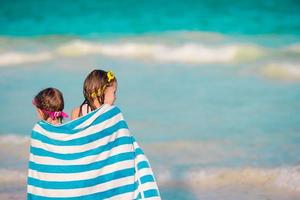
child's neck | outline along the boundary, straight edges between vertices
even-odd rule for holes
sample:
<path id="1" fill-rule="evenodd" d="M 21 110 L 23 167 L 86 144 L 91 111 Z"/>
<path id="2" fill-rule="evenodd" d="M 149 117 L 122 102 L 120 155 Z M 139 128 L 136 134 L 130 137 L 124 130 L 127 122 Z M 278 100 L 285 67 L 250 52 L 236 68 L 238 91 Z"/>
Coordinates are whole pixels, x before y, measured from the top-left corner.
<path id="1" fill-rule="evenodd" d="M 48 117 L 47 122 L 51 123 L 49 124 L 57 125 L 61 124 L 60 120 L 56 119 L 52 120 L 54 119 L 49 118 Z"/>
<path id="2" fill-rule="evenodd" d="M 102 105 L 97 99 L 95 101 L 94 99 L 94 103 L 93 101 L 95 107 L 98 108 Z"/>

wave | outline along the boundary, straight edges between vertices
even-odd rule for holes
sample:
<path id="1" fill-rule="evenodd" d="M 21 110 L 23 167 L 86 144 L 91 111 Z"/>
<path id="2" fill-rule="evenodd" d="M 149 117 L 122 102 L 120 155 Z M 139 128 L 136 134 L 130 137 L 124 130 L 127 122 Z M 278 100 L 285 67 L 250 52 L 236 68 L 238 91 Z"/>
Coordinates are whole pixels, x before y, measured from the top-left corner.
<path id="1" fill-rule="evenodd" d="M 0 180 L 0 184 L 1 186 L 6 185 L 21 185 L 25 183 L 27 177 L 27 173 L 24 171 L 17 170 L 5 169 L 0 169 L 0 174 L 5 174 L 5 176 L 1 176 Z"/>
<path id="2" fill-rule="evenodd" d="M 227 155 L 223 153 L 222 141 L 199 141 L 200 143 L 195 141 L 190 143 L 186 142 L 150 143 L 144 145 L 147 155 L 153 160 L 152 164 L 155 170 L 156 178 L 161 185 L 167 185 L 179 183 L 183 183 L 191 187 L 212 188 L 217 188 L 221 186 L 237 186 L 241 185 L 271 188 L 278 188 L 293 191 L 300 192 L 300 165 L 294 166 L 263 168 L 265 167 L 251 167 L 247 166 L 227 168 L 221 167 L 212 167 L 215 165 L 204 165 L 208 167 L 202 167 L 201 162 L 192 162 L 190 166 L 181 168 L 180 166 L 189 163 L 191 159 L 195 160 L 199 159 L 205 159 L 205 157 L 215 157 L 221 159 Z M 27 174 L 25 165 L 28 161 L 28 153 L 30 137 L 12 134 L 0 135 L 0 143 L 3 150 L 0 153 L 0 154 L 9 151 L 9 155 L 1 157 L 0 173 L 9 175 L 0 177 L 0 185 L 14 185 L 23 184 Z M 23 163 L 18 170 L 9 167 L 9 163 L 16 165 Z M 185 152 L 186 156 L 176 156 L 178 152 Z M 210 151 L 210 156 L 204 156 L 206 151 Z M 160 155 L 156 154 L 159 149 Z M 228 145 L 233 145 L 227 141 Z M 236 157 L 239 155 L 231 154 Z M 178 171 L 178 166 L 181 170 Z M 7 163 L 6 166 L 2 164 Z M 176 162 L 180 160 L 182 162 Z"/>
<path id="3" fill-rule="evenodd" d="M 26 39 L 26 38 L 17 39 L 13 38 L 0 38 L 0 66 L 4 66 L 18 65 L 27 63 L 46 62 L 53 59 L 60 59 L 66 57 L 82 57 L 92 55 L 121 59 L 128 59 L 142 61 L 164 63 L 199 64 L 236 64 L 254 62 L 266 59 L 273 59 L 279 56 L 282 58 L 298 58 L 300 55 L 300 47 L 299 43 L 284 43 L 276 46 L 264 45 L 260 38 L 255 43 L 255 37 L 235 38 L 216 33 L 196 32 L 183 32 L 177 32 L 154 34 L 147 34 L 143 35 L 106 38 L 80 38 L 56 36 L 42 37 Z M 266 41 L 271 40 L 266 37 Z"/>
<path id="4" fill-rule="evenodd" d="M 10 166 L 10 168 L 18 168 L 26 165 L 27 160 L 29 156 L 29 148 L 30 138 L 27 136 L 23 136 L 15 134 L 7 134 L 3 135 L 0 135 L 0 144 L 1 148 L 0 153 L 0 168 L 4 166 Z"/>
<path id="5" fill-rule="evenodd" d="M 289 189 L 287 190 L 300 192 L 300 166 L 294 166 L 296 167 L 275 168 L 271 169 L 257 168 L 226 169 L 201 169 L 191 170 L 186 172 L 183 178 L 187 184 L 195 184 L 199 187 L 216 187 L 234 185 L 245 185 L 263 187 Z"/>
<path id="6" fill-rule="evenodd" d="M 159 169 L 155 170 L 158 183 L 162 186 L 169 185 L 173 185 L 179 182 L 184 185 L 188 185 L 192 188 L 198 187 L 199 188 L 214 188 L 236 186 L 244 185 L 242 186 L 265 188 L 282 189 L 294 192 L 300 192 L 300 166 L 293 167 L 277 168 L 272 169 L 256 168 L 228 169 L 198 169 L 182 171 L 183 176 L 172 174 L 165 169 L 163 170 Z M 6 176 L 1 176 L 0 181 L 0 185 L 8 185 L 6 186 L 24 185 L 26 180 L 27 174 L 26 170 L 20 170 L 0 169 L 0 174 L 6 174 Z"/>
<path id="7" fill-rule="evenodd" d="M 265 65 L 260 68 L 260 73 L 264 76 L 268 78 L 274 79 L 285 80 L 300 81 L 300 63 L 283 63 L 277 62 L 279 63 L 270 63 Z"/>
<path id="8" fill-rule="evenodd" d="M 137 43 L 130 42 L 111 44 L 97 43 L 79 40 L 75 40 L 66 44 L 64 44 L 55 49 L 50 52 L 38 52 L 34 53 L 16 52 L 5 52 L 0 55 L 0 66 L 20 65 L 20 64 L 40 62 L 62 57 L 74 57 L 92 55 L 99 55 L 109 57 L 127 59 L 131 59 L 143 61 L 152 61 L 164 63 L 202 64 L 219 64 L 236 63 L 250 61 L 256 59 L 265 55 L 263 48 L 255 45 L 227 45 L 211 46 L 203 44 L 186 43 L 180 45 L 176 45 Z"/>
<path id="9" fill-rule="evenodd" d="M 158 44 L 127 43 L 117 44 L 97 44 L 89 42 L 75 41 L 61 46 L 52 52 L 38 52 L 34 53 L 18 52 L 5 52 L 0 55 L 0 66 L 5 67 L 5 66 L 18 65 L 29 63 L 33 63 L 49 61 L 49 60 L 62 57 L 72 57 L 92 55 L 99 55 L 109 57 L 127 59 L 131 59 L 143 61 L 153 61 L 165 63 L 204 64 L 227 63 L 243 61 L 258 56 L 259 51 L 253 47 L 249 52 L 246 47 L 240 46 L 224 46 L 212 47 L 201 45 L 191 44 L 184 44 L 180 46 L 170 46 Z"/>
<path id="10" fill-rule="evenodd" d="M 30 136 L 23 136 L 15 134 L 6 134 L 4 135 L 0 135 L 0 144 L 5 145 L 3 144 L 14 145 L 19 145 L 17 144 L 22 145 L 28 143 L 29 143 L 30 138 L 28 137 Z"/>
<path id="11" fill-rule="evenodd" d="M 49 60 L 53 58 L 53 55 L 49 52 L 39 52 L 33 53 L 15 52 L 9 52 L 1 54 L 0 55 L 0 66 L 21 65 L 19 64 L 30 63 L 41 62 Z"/>
<path id="12" fill-rule="evenodd" d="M 300 52 L 300 44 L 293 44 L 291 46 L 290 44 L 287 48 L 286 47 L 287 51 L 289 51 L 299 54 Z"/>
<path id="13" fill-rule="evenodd" d="M 78 39 L 53 45 L 49 45 L 46 51 L 39 52 L 25 52 L 20 50 L 10 51 L 6 52 L 3 48 L 0 54 L 0 66 L 5 66 L 18 65 L 27 63 L 44 62 L 53 59 L 58 59 L 62 57 L 74 57 L 92 55 L 98 55 L 106 57 L 137 60 L 142 61 L 152 61 L 162 63 L 204 64 L 220 64 L 237 63 L 254 61 L 268 55 L 270 50 L 261 46 L 254 44 L 233 43 L 227 44 L 206 43 L 197 41 L 189 41 L 185 40 L 177 43 L 167 41 L 161 42 L 150 40 L 142 41 L 140 39 L 135 38 L 127 41 L 122 40 L 115 42 L 99 42 Z M 40 48 L 38 44 L 36 49 Z"/>
<path id="14" fill-rule="evenodd" d="M 1 54 L 0 55 L 0 66 L 4 66 L 17 65 L 27 63 L 33 63 L 46 61 L 52 59 L 53 57 L 52 53 L 48 52 L 37 52 L 33 53 L 15 52 L 5 52 Z"/>
<path id="15" fill-rule="evenodd" d="M 286 189 L 293 191 L 300 192 L 300 165 L 288 165 L 281 167 L 277 167 L 269 163 L 265 163 L 260 166 L 255 167 L 251 166 L 252 161 L 250 161 L 253 154 L 242 147 L 236 147 L 236 144 L 230 140 L 207 140 L 203 141 L 171 141 L 167 142 L 144 144 L 145 153 L 154 161 L 156 174 L 159 183 L 167 185 L 171 185 L 175 182 L 195 188 L 216 188 L 224 186 L 237 186 L 241 185 L 250 186 Z M 233 160 L 238 160 L 242 158 L 248 160 L 243 164 L 233 165 L 233 167 L 224 167 L 232 164 L 231 162 L 224 165 L 221 163 L 226 163 L 226 159 Z M 156 155 L 158 150 L 160 153 L 160 157 Z"/>
<path id="16" fill-rule="evenodd" d="M 300 166 L 293 167 L 277 168 L 272 169 L 262 168 L 252 168 L 230 169 L 195 169 L 183 171 L 183 176 L 179 176 L 173 175 L 166 169 L 156 169 L 156 177 L 158 181 L 161 185 L 166 185 L 173 184 L 177 182 L 183 183 L 192 187 L 211 188 L 215 188 L 227 186 L 239 186 L 239 185 L 260 187 L 285 189 L 286 190 L 300 192 Z M 27 174 L 26 170 L 20 170 L 0 169 L 0 174 L 6 174 L 6 176 L 1 176 L 0 181 L 0 185 L 11 185 L 24 184 L 26 179 Z"/>
<path id="17" fill-rule="evenodd" d="M 60 55 L 67 56 L 79 56 L 95 54 L 112 57 L 146 60 L 171 63 L 203 64 L 210 63 L 227 63 L 245 61 L 253 59 L 264 55 L 264 49 L 255 45 L 244 45 L 240 44 L 236 45 L 233 44 L 229 45 L 208 45 L 196 43 L 186 43 L 178 45 L 174 45 L 154 43 L 142 43 L 126 42 L 111 44 L 97 43 L 79 40 L 76 40 L 61 46 L 56 50 Z"/>

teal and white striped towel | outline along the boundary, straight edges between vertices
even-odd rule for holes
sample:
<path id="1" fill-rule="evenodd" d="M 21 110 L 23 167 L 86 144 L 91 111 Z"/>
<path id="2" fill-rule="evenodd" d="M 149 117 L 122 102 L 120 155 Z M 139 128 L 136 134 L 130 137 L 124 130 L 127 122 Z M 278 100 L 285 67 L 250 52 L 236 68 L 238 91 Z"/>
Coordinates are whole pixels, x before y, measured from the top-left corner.
<path id="1" fill-rule="evenodd" d="M 160 199 L 159 191 L 149 163 L 143 152 L 134 139 L 130 134 L 128 127 L 119 108 L 115 106 L 103 105 L 103 106 L 85 116 L 61 125 L 52 125 L 44 121 L 40 121 L 34 126 L 31 136 L 30 157 L 29 161 L 27 195 L 27 200 L 89 200 L 112 199 L 122 199 L 126 200 L 137 199 Z"/>

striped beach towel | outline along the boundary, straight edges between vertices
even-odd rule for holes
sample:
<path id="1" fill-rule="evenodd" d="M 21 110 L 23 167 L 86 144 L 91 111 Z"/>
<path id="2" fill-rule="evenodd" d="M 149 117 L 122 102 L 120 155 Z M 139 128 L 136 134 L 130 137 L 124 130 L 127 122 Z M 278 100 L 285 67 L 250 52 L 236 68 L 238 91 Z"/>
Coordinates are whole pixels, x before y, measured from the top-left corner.
<path id="1" fill-rule="evenodd" d="M 115 106 L 104 105 L 92 112 L 80 118 L 61 125 L 52 125 L 44 121 L 40 121 L 34 126 L 31 136 L 30 156 L 28 168 L 27 195 L 27 200 L 89 200 L 112 199 L 160 199 L 159 191 L 149 163 L 146 157 L 134 138 L 130 134 L 128 127 L 119 108 Z"/>

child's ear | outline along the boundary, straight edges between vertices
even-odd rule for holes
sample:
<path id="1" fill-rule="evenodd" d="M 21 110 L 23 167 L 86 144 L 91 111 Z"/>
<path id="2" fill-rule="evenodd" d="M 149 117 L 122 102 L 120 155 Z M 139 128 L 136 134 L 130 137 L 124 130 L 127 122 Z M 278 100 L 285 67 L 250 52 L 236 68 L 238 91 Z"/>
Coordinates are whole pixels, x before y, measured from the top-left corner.
<path id="1" fill-rule="evenodd" d="M 39 119 L 43 120 L 44 118 L 44 114 L 42 110 L 38 108 L 37 109 L 37 114 Z"/>

